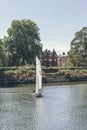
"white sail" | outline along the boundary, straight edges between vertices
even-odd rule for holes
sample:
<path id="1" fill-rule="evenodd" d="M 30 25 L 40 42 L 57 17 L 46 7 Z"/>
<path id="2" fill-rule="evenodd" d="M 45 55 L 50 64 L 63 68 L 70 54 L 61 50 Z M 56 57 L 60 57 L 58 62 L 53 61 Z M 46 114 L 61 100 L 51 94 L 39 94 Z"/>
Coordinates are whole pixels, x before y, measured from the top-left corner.
<path id="1" fill-rule="evenodd" d="M 36 57 L 36 93 L 37 93 L 40 91 L 38 90 L 42 88 L 42 74 L 41 67 L 41 63 L 37 56 Z"/>

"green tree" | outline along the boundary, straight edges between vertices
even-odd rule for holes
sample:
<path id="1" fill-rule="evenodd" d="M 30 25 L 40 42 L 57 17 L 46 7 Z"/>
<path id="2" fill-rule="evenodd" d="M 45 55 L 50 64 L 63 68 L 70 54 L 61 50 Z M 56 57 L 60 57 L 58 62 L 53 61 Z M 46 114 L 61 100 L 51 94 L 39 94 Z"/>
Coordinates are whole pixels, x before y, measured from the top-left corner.
<path id="1" fill-rule="evenodd" d="M 42 44 L 40 42 L 39 29 L 37 25 L 33 21 L 24 19 L 22 20 L 13 20 L 11 25 L 9 29 L 8 27 L 7 33 L 8 31 L 8 38 L 7 36 L 4 40 L 7 48 L 9 60 L 10 61 L 9 63 L 13 65 L 23 65 L 27 63 L 29 63 L 30 64 L 34 62 L 35 56 L 35 55 L 39 55 L 42 49 Z"/>
<path id="2" fill-rule="evenodd" d="M 6 64 L 6 56 L 5 53 L 6 55 L 5 50 L 4 44 L 2 39 L 0 39 L 0 66 L 5 66 Z"/>
<path id="3" fill-rule="evenodd" d="M 87 66 L 87 27 L 83 27 L 79 32 L 75 33 L 75 36 L 71 42 L 71 47 L 69 53 L 69 61 L 73 64 L 71 65 L 76 66 L 81 67 L 79 66 L 83 67 Z"/>

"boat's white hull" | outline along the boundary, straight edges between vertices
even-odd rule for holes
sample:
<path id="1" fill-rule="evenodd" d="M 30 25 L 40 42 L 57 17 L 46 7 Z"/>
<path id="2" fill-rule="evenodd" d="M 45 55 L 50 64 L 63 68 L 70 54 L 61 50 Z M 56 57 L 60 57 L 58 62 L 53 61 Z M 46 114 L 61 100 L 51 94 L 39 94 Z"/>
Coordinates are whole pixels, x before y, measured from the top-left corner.
<path id="1" fill-rule="evenodd" d="M 44 96 L 40 93 L 37 93 L 35 94 L 37 98 L 43 97 Z"/>
<path id="2" fill-rule="evenodd" d="M 38 92 L 39 93 L 33 93 L 32 95 L 38 98 L 43 97 L 42 93 Z"/>

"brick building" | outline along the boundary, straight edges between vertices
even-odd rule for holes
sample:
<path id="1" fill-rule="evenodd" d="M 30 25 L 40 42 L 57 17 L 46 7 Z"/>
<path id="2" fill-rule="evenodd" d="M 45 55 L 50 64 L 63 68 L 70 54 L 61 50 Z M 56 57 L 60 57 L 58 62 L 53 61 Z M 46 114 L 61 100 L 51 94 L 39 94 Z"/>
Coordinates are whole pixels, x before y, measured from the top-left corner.
<path id="1" fill-rule="evenodd" d="M 63 54 L 58 56 L 58 66 L 63 67 L 67 66 L 68 65 L 67 61 L 68 59 L 68 55 L 63 52 Z"/>
<path id="2" fill-rule="evenodd" d="M 47 66 L 58 66 L 58 56 L 55 50 L 53 48 L 53 51 L 51 51 L 46 49 L 46 50 L 41 53 L 40 58 L 42 65 Z"/>
<path id="3" fill-rule="evenodd" d="M 53 51 L 47 50 L 47 48 L 44 52 L 43 50 L 40 56 L 40 59 L 43 66 L 58 66 L 63 67 L 67 66 L 67 63 L 68 55 L 66 55 L 63 51 L 63 54 L 61 55 L 59 54 L 58 56 L 55 50 L 53 48 Z"/>

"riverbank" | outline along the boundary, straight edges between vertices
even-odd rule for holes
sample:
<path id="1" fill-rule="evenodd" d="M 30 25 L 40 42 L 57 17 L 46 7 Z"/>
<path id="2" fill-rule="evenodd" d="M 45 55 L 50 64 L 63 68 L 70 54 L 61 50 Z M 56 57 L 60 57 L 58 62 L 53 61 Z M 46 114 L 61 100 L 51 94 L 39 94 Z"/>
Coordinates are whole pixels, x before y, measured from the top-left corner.
<path id="1" fill-rule="evenodd" d="M 75 70 L 67 69 L 43 69 L 42 76 L 43 74 L 42 78 L 42 82 L 45 83 L 49 83 L 64 82 L 83 81 L 87 81 L 87 70 L 85 69 L 86 70 L 82 69 L 73 69 Z M 12 69 L 4 69 L 0 70 L 0 83 L 3 84 L 12 84 L 10 83 L 15 84 L 30 84 L 35 83 L 36 78 L 35 75 L 35 69 L 23 68 L 12 68 L 14 69 L 10 68 Z"/>

